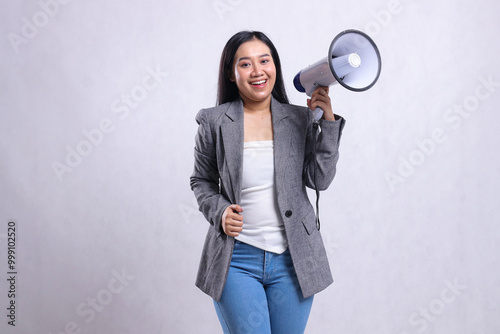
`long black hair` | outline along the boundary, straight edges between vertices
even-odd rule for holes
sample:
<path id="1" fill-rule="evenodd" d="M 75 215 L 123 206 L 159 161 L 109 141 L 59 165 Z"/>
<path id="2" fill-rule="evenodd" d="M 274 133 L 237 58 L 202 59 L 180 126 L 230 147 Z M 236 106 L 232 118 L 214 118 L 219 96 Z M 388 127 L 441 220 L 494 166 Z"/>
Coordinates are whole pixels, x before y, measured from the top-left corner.
<path id="1" fill-rule="evenodd" d="M 234 58 L 239 46 L 245 42 L 255 39 L 263 42 L 269 47 L 276 69 L 276 81 L 271 95 L 280 102 L 283 103 L 290 104 L 286 93 L 282 74 L 281 65 L 278 53 L 275 47 L 269 38 L 264 33 L 257 31 L 240 31 L 231 37 L 226 44 L 221 56 L 219 71 L 217 101 L 217 105 L 219 105 L 236 100 L 239 96 L 239 92 L 236 83 L 230 80 L 233 69 Z"/>

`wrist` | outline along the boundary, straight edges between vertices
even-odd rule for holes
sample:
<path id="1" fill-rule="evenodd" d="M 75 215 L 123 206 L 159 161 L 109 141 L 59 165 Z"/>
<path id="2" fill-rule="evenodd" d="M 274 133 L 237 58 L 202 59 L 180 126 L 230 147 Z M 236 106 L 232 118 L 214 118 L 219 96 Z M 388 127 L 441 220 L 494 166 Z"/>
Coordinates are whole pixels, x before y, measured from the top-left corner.
<path id="1" fill-rule="evenodd" d="M 334 112 L 328 112 L 330 113 L 324 112 L 323 117 L 321 117 L 325 120 L 330 121 L 335 121 L 336 119 L 333 113 Z"/>

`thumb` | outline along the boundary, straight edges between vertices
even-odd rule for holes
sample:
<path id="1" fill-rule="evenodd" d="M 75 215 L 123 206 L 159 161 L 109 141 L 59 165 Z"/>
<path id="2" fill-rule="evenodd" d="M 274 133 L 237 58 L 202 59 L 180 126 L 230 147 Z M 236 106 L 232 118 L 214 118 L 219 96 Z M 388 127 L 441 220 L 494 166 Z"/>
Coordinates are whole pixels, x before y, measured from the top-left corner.
<path id="1" fill-rule="evenodd" d="M 243 212 L 243 211 L 242 207 L 236 204 L 233 204 L 229 207 L 232 207 L 230 208 L 238 212 Z"/>

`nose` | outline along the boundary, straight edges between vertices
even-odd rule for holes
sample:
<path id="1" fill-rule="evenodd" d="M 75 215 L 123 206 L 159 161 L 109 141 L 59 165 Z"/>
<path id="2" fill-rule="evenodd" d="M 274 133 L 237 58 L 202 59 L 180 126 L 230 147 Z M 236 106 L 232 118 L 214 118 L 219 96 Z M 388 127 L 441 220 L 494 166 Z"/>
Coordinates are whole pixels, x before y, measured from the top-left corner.
<path id="1" fill-rule="evenodd" d="M 257 63 L 253 65 L 253 69 L 252 76 L 257 77 L 262 75 L 263 73 L 262 74 L 262 69 L 259 63 Z"/>

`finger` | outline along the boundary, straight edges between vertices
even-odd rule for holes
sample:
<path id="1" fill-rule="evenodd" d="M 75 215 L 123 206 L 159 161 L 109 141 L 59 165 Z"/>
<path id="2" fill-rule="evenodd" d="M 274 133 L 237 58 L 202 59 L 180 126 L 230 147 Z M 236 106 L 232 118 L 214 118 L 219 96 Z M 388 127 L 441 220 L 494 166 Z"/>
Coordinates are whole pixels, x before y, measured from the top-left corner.
<path id="1" fill-rule="evenodd" d="M 323 94 L 319 92 L 316 92 L 316 93 L 312 95 L 311 100 L 313 102 L 319 99 L 322 100 L 329 99 L 329 98 L 328 94 Z"/>
<path id="2" fill-rule="evenodd" d="M 327 107 L 330 105 L 329 101 L 325 101 L 320 99 L 316 99 L 315 101 L 311 103 L 311 109 L 313 110 L 317 107 L 319 107 L 323 109 L 325 107 L 329 108 Z"/>
<path id="3" fill-rule="evenodd" d="M 313 93 L 313 95 L 315 94 L 324 95 L 328 95 L 329 91 L 329 87 L 325 86 L 318 86 Z"/>
<path id="4" fill-rule="evenodd" d="M 321 102 L 326 104 L 330 104 L 331 102 L 331 101 L 328 95 L 316 95 L 313 100 L 313 104 L 316 103 Z"/>
<path id="5" fill-rule="evenodd" d="M 239 226 L 241 227 L 235 226 L 230 226 L 229 229 L 232 232 L 238 232 L 238 233 L 242 231 L 243 227 Z"/>
<path id="6" fill-rule="evenodd" d="M 235 232 L 228 231 L 224 232 L 227 233 L 225 234 L 231 237 L 237 237 L 239 234 L 239 232 Z"/>
<path id="7" fill-rule="evenodd" d="M 241 214 L 234 212 L 230 212 L 229 214 L 228 212 L 227 219 L 231 219 L 239 221 L 242 221 L 243 220 L 243 216 Z"/>
<path id="8" fill-rule="evenodd" d="M 242 228 L 229 227 L 225 230 L 227 231 L 226 234 L 230 236 L 235 237 L 239 235 L 239 234 L 242 230 Z"/>
<path id="9" fill-rule="evenodd" d="M 238 227 L 238 228 L 243 226 L 243 222 L 238 220 L 232 220 L 228 222 L 230 226 L 237 227 Z"/>
<path id="10" fill-rule="evenodd" d="M 322 86 L 321 89 L 321 94 L 324 95 L 328 95 L 329 93 L 329 87 L 327 86 Z"/>
<path id="11" fill-rule="evenodd" d="M 227 220 L 229 221 L 224 222 L 223 226 L 223 230 L 227 235 L 231 235 L 231 233 L 236 232 L 241 232 L 243 228 L 243 223 L 239 222 L 235 222 L 231 220 Z"/>
<path id="12" fill-rule="evenodd" d="M 243 212 L 243 208 L 240 206 L 236 204 L 232 204 L 231 206 L 230 204 L 230 208 L 237 212 Z"/>
<path id="13" fill-rule="evenodd" d="M 313 102 L 321 101 L 325 103 L 331 102 L 330 101 L 330 99 L 328 95 L 316 95 L 313 100 Z"/>
<path id="14" fill-rule="evenodd" d="M 325 97 L 329 97 L 328 90 L 328 89 L 324 87 L 319 87 L 321 88 L 316 89 L 312 95 L 312 97 L 319 97 L 317 96 Z"/>
<path id="15" fill-rule="evenodd" d="M 233 226 L 243 226 L 243 222 L 244 221 L 235 219 L 231 219 L 227 221 L 227 223 Z"/>
<path id="16" fill-rule="evenodd" d="M 312 107 L 317 108 L 317 107 L 321 108 L 324 112 L 323 116 L 324 115 L 326 118 L 325 114 L 333 114 L 332 108 L 331 104 L 329 100 L 325 102 L 325 101 L 320 100 L 316 100 L 313 104 L 312 102 Z M 330 119 L 330 117 L 327 118 Z"/>
<path id="17" fill-rule="evenodd" d="M 315 105 L 315 106 L 320 108 L 324 110 L 325 111 L 331 109 L 331 105 L 328 103 L 326 103 L 322 101 L 317 101 Z"/>

